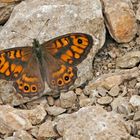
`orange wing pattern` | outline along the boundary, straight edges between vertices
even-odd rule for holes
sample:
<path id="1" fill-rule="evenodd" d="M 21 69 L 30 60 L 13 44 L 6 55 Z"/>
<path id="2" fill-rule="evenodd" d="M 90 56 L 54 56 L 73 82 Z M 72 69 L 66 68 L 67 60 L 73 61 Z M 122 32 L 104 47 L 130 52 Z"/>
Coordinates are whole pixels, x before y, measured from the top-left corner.
<path id="1" fill-rule="evenodd" d="M 23 68 L 23 70 L 20 77 L 14 82 L 14 86 L 17 90 L 17 92 L 25 96 L 30 96 L 38 94 L 44 91 L 45 86 L 43 77 L 45 77 L 42 74 L 41 70 L 41 66 L 38 59 L 37 60 L 36 54 L 33 54 L 29 61 L 28 60 L 28 64 L 24 70 Z"/>
<path id="2" fill-rule="evenodd" d="M 93 41 L 92 37 L 89 35 L 81 33 L 70 33 L 72 34 L 67 34 L 53 39 L 47 42 L 43 43 L 41 49 L 43 53 L 44 63 L 43 65 L 45 70 L 47 82 L 48 84 L 52 89 L 57 91 L 62 90 L 68 90 L 68 89 L 75 81 L 77 77 L 77 69 L 75 66 L 81 62 L 87 55 L 92 47 Z"/>
<path id="3" fill-rule="evenodd" d="M 25 67 L 26 67 L 28 61 L 31 57 L 32 53 L 31 55 L 32 50 L 31 49 L 33 48 L 29 47 L 22 47 L 18 48 L 13 48 L 0 51 L 0 78 L 3 79 L 10 80 L 14 80 L 18 78 L 21 74 L 24 68 Z"/>
<path id="4" fill-rule="evenodd" d="M 42 49 L 44 52 L 48 52 L 56 58 L 56 59 L 61 60 L 70 65 L 76 65 L 78 64 L 86 57 L 90 50 L 93 44 L 93 40 L 91 36 L 87 34 L 79 33 L 70 33 L 72 34 L 67 34 L 53 39 L 49 41 L 42 44 Z"/>

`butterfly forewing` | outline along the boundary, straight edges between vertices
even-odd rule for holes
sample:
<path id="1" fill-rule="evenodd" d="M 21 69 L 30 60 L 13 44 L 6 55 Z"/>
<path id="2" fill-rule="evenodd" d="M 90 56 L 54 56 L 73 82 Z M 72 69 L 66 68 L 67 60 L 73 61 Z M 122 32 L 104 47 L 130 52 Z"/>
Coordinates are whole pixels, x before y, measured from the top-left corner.
<path id="1" fill-rule="evenodd" d="M 60 60 L 64 61 L 64 63 L 71 65 L 76 65 L 80 63 L 86 57 L 90 50 L 93 44 L 93 41 L 92 36 L 88 35 L 89 34 L 79 33 L 71 33 L 53 39 L 49 41 L 43 43 L 42 46 L 42 50 L 46 52 L 47 51 L 57 59 Z"/>
<path id="2" fill-rule="evenodd" d="M 21 75 L 22 72 L 27 65 L 29 60 L 32 56 L 32 48 L 30 47 L 20 47 L 18 48 L 13 48 L 0 51 L 0 78 L 3 79 L 10 80 L 14 80 L 18 79 Z"/>

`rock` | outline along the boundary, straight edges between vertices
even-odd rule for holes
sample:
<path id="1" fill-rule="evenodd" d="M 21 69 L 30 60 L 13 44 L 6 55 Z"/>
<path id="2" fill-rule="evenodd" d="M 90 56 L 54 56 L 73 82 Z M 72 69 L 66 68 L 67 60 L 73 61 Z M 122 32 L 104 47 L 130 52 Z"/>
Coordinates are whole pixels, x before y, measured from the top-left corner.
<path id="1" fill-rule="evenodd" d="M 75 92 L 77 96 L 78 95 L 82 95 L 83 94 L 83 90 L 80 88 L 76 88 Z"/>
<path id="2" fill-rule="evenodd" d="M 125 55 L 117 59 L 116 64 L 117 67 L 122 68 L 132 68 L 136 66 L 140 61 L 140 51 L 132 51 L 125 54 Z"/>
<path id="3" fill-rule="evenodd" d="M 14 4 L 10 4 L 2 3 L 0 1 L 0 25 L 4 24 L 9 18 L 14 7 Z"/>
<path id="4" fill-rule="evenodd" d="M 36 38 L 42 43 L 48 40 L 66 33 L 78 32 L 82 32 L 87 33 L 92 35 L 94 40 L 94 44 L 87 57 L 77 67 L 78 71 L 77 72 L 77 78 L 75 82 L 70 89 L 74 89 L 87 81 L 92 79 L 93 75 L 92 70 L 92 62 L 93 58 L 98 51 L 103 45 L 105 40 L 105 28 L 103 19 L 102 10 L 101 4 L 99 0 L 88 0 L 86 1 L 82 0 L 74 1 L 69 1 L 65 0 L 61 1 L 53 0 L 54 1 L 46 0 L 35 0 L 33 1 L 23 1 L 15 7 L 6 25 L 4 25 L 0 33 L 0 43 L 1 49 L 5 48 L 16 47 L 31 45 L 33 40 L 30 38 Z M 11 93 L 12 99 L 7 101 L 13 105 L 16 101 L 17 104 L 21 104 L 27 102 L 32 99 L 24 98 L 20 97 L 20 100 L 12 96 L 18 96 L 17 94 Z M 53 90 L 49 88 L 46 82 L 46 87 L 43 93 L 38 95 L 38 96 L 53 94 Z M 6 96 L 9 95 L 8 89 L 6 88 L 6 92 L 3 92 L 2 96 Z M 47 20 L 48 22 L 46 26 L 44 25 Z M 38 36 L 38 34 L 41 30 L 41 32 Z M 1 89 L 1 84 L 0 87 Z"/>
<path id="5" fill-rule="evenodd" d="M 94 90 L 98 88 L 96 87 L 102 87 L 108 90 L 109 90 L 113 87 L 117 85 L 120 85 L 123 81 L 128 80 L 133 78 L 137 78 L 139 75 L 139 71 L 137 67 L 135 67 L 135 68 L 127 70 L 120 70 L 113 73 L 106 74 L 102 75 L 96 79 L 91 80 L 87 86 L 86 86 L 84 90 L 85 94 L 87 91 L 87 94 L 93 94 L 91 93 L 96 91 Z"/>
<path id="6" fill-rule="evenodd" d="M 102 108 L 98 106 L 91 106 L 89 107 L 85 107 L 81 108 L 78 112 L 71 114 L 64 114 L 59 116 L 54 120 L 57 124 L 56 123 L 56 128 L 58 132 L 62 137 L 62 139 L 67 140 L 87 140 L 91 139 L 98 140 L 107 140 L 107 139 L 111 140 L 128 139 L 131 137 L 126 128 L 128 128 L 127 127 L 122 117 L 112 112 L 107 112 Z"/>
<path id="7" fill-rule="evenodd" d="M 21 140 L 33 140 L 32 136 L 30 134 L 23 130 L 20 130 L 16 132 L 15 131 L 14 136 L 15 138 L 19 138 Z"/>
<path id="8" fill-rule="evenodd" d="M 40 125 L 38 134 L 38 138 L 51 138 L 49 137 L 53 138 L 58 137 L 58 135 L 55 131 L 54 129 L 55 125 L 55 123 L 51 121 L 48 121 Z"/>
<path id="9" fill-rule="evenodd" d="M 18 3 L 22 1 L 23 0 L 1 0 L 1 3 L 8 3 L 6 4 L 11 3 Z"/>
<path id="10" fill-rule="evenodd" d="M 109 91 L 102 87 L 97 87 L 98 94 L 101 96 L 106 96 L 106 95 L 108 92 Z"/>
<path id="11" fill-rule="evenodd" d="M 137 111 L 134 116 L 133 120 L 136 121 L 140 121 L 140 111 Z"/>
<path id="12" fill-rule="evenodd" d="M 5 134 L 18 130 L 25 129 L 23 130 L 27 130 L 31 129 L 32 126 L 30 121 L 28 120 L 26 115 L 23 112 L 25 111 L 21 112 L 20 110 L 15 109 L 8 105 L 1 105 L 0 108 L 0 122 L 1 126 L 5 126 L 4 127 L 0 127 L 0 133 Z"/>
<path id="13" fill-rule="evenodd" d="M 47 99 L 49 105 L 52 106 L 54 105 L 54 100 L 52 96 L 48 96 Z"/>
<path id="14" fill-rule="evenodd" d="M 25 129 L 23 130 L 28 130 L 32 128 L 32 125 L 36 125 L 42 122 L 46 116 L 46 112 L 44 108 L 45 107 L 39 106 L 38 105 L 35 109 L 29 110 L 27 110 L 15 109 L 8 105 L 1 105 L 0 108 L 0 123 L 2 127 L 0 127 L 0 133 L 4 134 L 8 134 L 13 132 L 16 131 L 21 130 Z"/>
<path id="15" fill-rule="evenodd" d="M 28 109 L 25 113 L 32 124 L 35 125 L 39 124 L 43 121 L 47 114 L 44 107 L 40 105 L 41 106 L 37 106 L 35 109 L 29 110 Z"/>
<path id="16" fill-rule="evenodd" d="M 113 100 L 113 98 L 109 96 L 104 96 L 106 97 L 102 97 L 97 100 L 97 104 L 98 103 L 102 105 L 106 105 L 110 104 Z"/>
<path id="17" fill-rule="evenodd" d="M 37 138 L 39 129 L 38 127 L 40 126 L 34 126 L 33 128 L 28 131 L 34 138 Z"/>
<path id="18" fill-rule="evenodd" d="M 23 130 L 21 130 L 16 132 L 15 131 L 14 136 L 8 137 L 4 140 L 36 140 L 32 138 L 32 136 L 25 131 Z"/>
<path id="19" fill-rule="evenodd" d="M 132 112 L 132 109 L 130 104 L 128 98 L 120 96 L 116 97 L 118 98 L 114 98 L 113 102 L 111 104 L 112 110 L 118 113 L 128 115 Z"/>
<path id="20" fill-rule="evenodd" d="M 79 99 L 79 103 L 80 107 L 90 106 L 93 105 L 94 101 L 93 98 L 90 98 L 84 95 L 84 94 L 80 94 L 82 95 L 78 97 L 80 98 L 77 99 Z"/>
<path id="21" fill-rule="evenodd" d="M 138 8 L 136 14 L 136 19 L 140 21 L 140 5 L 139 3 Z"/>
<path id="22" fill-rule="evenodd" d="M 20 138 L 16 138 L 12 136 L 10 137 L 5 138 L 5 140 L 22 140 Z"/>
<path id="23" fill-rule="evenodd" d="M 140 106 L 140 96 L 136 95 L 132 95 L 134 96 L 131 96 L 130 101 L 129 101 L 134 107 L 139 106 Z"/>
<path id="24" fill-rule="evenodd" d="M 111 0 L 113 1 L 107 0 L 102 0 L 103 4 L 104 13 L 105 17 L 105 22 L 109 31 L 111 35 L 118 43 L 127 42 L 131 41 L 134 37 L 137 31 L 137 25 L 135 15 L 133 10 L 132 5 L 130 0 Z"/>
<path id="25" fill-rule="evenodd" d="M 118 85 L 115 85 L 115 86 L 111 88 L 111 90 L 107 93 L 111 96 L 114 97 L 119 95 L 119 93 L 120 89 Z"/>
<path id="26" fill-rule="evenodd" d="M 66 93 L 61 93 L 60 98 L 61 107 L 64 108 L 68 108 L 73 106 L 76 102 L 77 97 L 75 93 L 72 91 L 70 91 Z"/>
<path id="27" fill-rule="evenodd" d="M 5 134 L 10 134 L 14 131 L 12 127 L 11 126 L 9 127 L 10 126 L 6 124 L 6 121 L 2 120 L 0 120 L 0 133 L 4 135 Z M 1 117 L 0 116 L 0 118 L 1 118 Z"/>
<path id="28" fill-rule="evenodd" d="M 61 98 L 59 98 L 55 100 L 54 103 L 55 106 L 60 107 L 61 106 L 60 99 Z"/>
<path id="29" fill-rule="evenodd" d="M 130 140 L 140 140 L 138 138 L 132 137 L 131 136 Z"/>
<path id="30" fill-rule="evenodd" d="M 94 100 L 91 99 L 93 98 L 84 98 L 86 99 L 81 99 L 79 102 L 80 107 L 90 106 L 93 105 L 94 101 Z"/>
<path id="31" fill-rule="evenodd" d="M 65 109 L 60 107 L 54 106 L 51 107 L 47 106 L 46 108 L 46 112 L 47 111 L 49 115 L 57 116 L 65 112 L 67 110 Z"/>
<path id="32" fill-rule="evenodd" d="M 45 96 L 40 98 L 39 98 L 35 100 L 31 101 L 27 103 L 26 104 L 27 108 L 30 109 L 35 109 L 37 107 L 38 109 L 38 106 L 45 107 L 43 106 L 47 105 L 47 101 Z"/>

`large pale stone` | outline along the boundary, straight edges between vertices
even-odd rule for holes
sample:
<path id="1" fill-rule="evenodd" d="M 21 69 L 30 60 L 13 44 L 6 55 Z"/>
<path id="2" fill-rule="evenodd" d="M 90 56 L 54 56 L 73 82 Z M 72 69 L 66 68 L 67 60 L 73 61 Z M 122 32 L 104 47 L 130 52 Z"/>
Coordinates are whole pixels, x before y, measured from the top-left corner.
<path id="1" fill-rule="evenodd" d="M 101 4 L 99 0 L 76 0 L 78 1 L 70 0 L 63 0 L 59 1 L 55 0 L 52 1 L 48 0 L 31 0 L 27 1 L 23 1 L 15 7 L 8 22 L 3 27 L 0 33 L 0 49 L 32 45 L 33 38 L 37 38 L 41 43 L 48 40 L 60 35 L 73 32 L 82 32 L 87 33 L 92 35 L 94 40 L 94 44 L 86 59 L 76 67 L 78 67 L 77 75 L 78 77 L 77 79 L 71 88 L 71 89 L 79 86 L 88 80 L 92 79 L 93 74 L 92 73 L 92 60 L 97 51 L 101 48 L 104 43 L 105 37 L 105 31 L 102 13 L 102 9 Z M 24 100 L 21 96 L 17 98 L 12 98 L 17 94 L 9 94 L 13 95 L 11 100 L 5 101 L 6 102 L 12 102 L 12 104 L 19 104 L 30 100 L 32 99 L 24 98 Z M 52 94 L 53 92 L 46 83 L 46 89 L 43 93 Z M 9 96 L 8 89 L 0 96 Z M 44 23 L 48 20 L 48 23 L 44 27 Z"/>
<path id="2" fill-rule="evenodd" d="M 135 16 L 134 12 L 132 8 L 132 5 L 130 0 L 110 0 L 102 0 L 106 24 L 109 31 L 111 35 L 116 41 L 120 43 L 124 42 L 128 42 L 132 40 L 135 35 L 137 31 L 137 25 Z"/>
<path id="3" fill-rule="evenodd" d="M 1 127 L 0 128 L 0 133 L 4 134 L 8 134 L 14 132 L 14 131 L 23 130 L 28 130 L 32 128 L 33 126 L 31 125 L 36 125 L 42 122 L 46 116 L 46 112 L 44 108 L 41 106 L 36 107 L 35 109 L 29 110 L 24 110 L 16 109 L 8 105 L 1 105 L 0 108 L 0 126 L 3 126 Z"/>
<path id="4" fill-rule="evenodd" d="M 122 117 L 112 112 L 107 112 L 103 109 L 101 107 L 95 106 L 91 106 L 89 107 L 85 107 L 81 109 L 77 112 L 72 114 L 62 115 L 58 116 L 56 120 L 54 121 L 57 123 L 56 128 L 58 132 L 63 138 L 63 140 L 91 140 L 89 139 L 96 140 L 108 140 L 106 139 L 113 140 L 127 139 L 131 138 L 131 137 L 126 128 L 128 128 L 127 127 Z"/>
<path id="5" fill-rule="evenodd" d="M 94 94 L 94 91 L 99 87 L 103 87 L 108 90 L 109 90 L 115 86 L 120 85 L 123 81 L 128 80 L 133 78 L 137 78 L 139 75 L 139 70 L 136 66 L 135 68 L 126 70 L 119 70 L 113 73 L 105 74 L 99 77 L 98 78 L 91 81 L 89 83 L 85 88 L 86 89 L 84 89 L 87 94 Z"/>
<path id="6" fill-rule="evenodd" d="M 124 56 L 118 58 L 116 62 L 116 66 L 122 68 L 132 68 L 136 66 L 140 61 L 140 51 L 134 51 L 126 53 Z"/>

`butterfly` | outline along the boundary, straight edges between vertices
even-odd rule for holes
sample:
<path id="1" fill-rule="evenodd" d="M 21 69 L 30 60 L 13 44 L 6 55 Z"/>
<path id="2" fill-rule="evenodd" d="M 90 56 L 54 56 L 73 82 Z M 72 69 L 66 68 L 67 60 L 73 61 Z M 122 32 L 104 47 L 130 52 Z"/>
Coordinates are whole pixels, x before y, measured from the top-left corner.
<path id="1" fill-rule="evenodd" d="M 29 95 L 27 96 L 39 94 L 43 92 L 45 88 L 45 81 L 52 90 L 56 91 L 60 91 L 63 90 L 67 91 L 69 88 L 75 81 L 77 77 L 77 70 L 76 66 L 84 60 L 87 56 L 93 44 L 93 39 L 91 35 L 83 33 L 70 33 L 55 38 L 45 42 L 41 45 L 37 39 L 33 39 L 33 46 L 29 46 L 19 47 L 2 50 L 0 52 L 0 79 L 4 79 L 8 81 L 13 81 L 13 85 L 17 92 L 23 95 Z"/>

